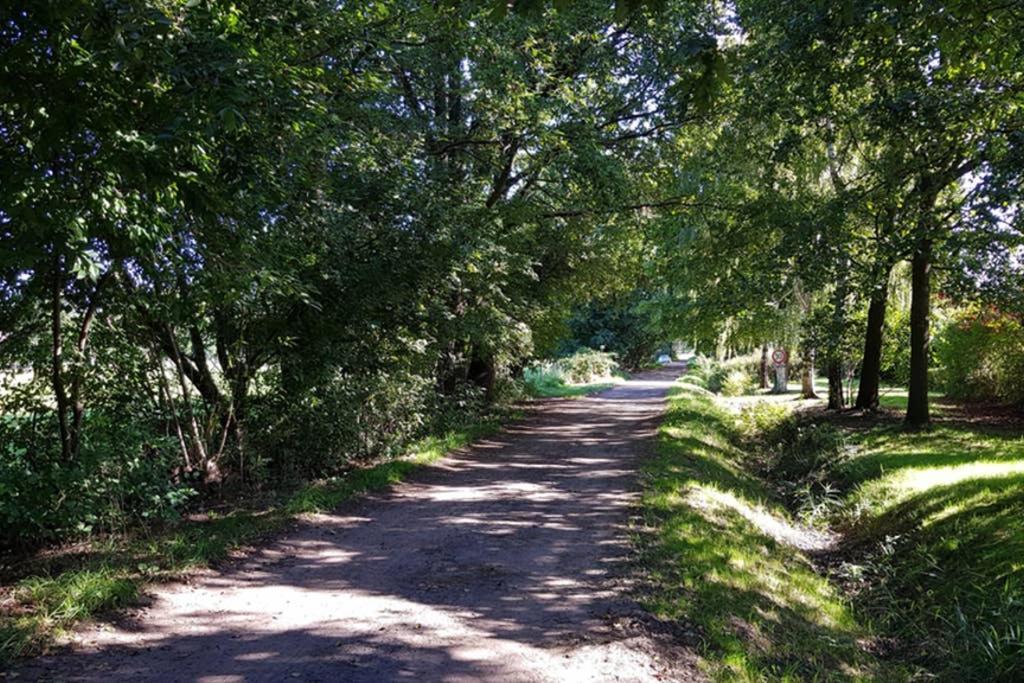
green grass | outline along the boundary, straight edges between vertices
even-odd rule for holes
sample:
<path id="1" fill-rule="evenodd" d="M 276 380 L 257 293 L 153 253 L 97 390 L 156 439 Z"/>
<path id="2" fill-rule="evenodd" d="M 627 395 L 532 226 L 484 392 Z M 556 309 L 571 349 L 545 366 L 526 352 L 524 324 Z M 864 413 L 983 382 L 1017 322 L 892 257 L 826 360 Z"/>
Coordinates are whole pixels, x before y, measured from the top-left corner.
<path id="1" fill-rule="evenodd" d="M 865 612 L 906 644 L 909 652 L 921 654 L 920 660 L 950 680 L 981 680 L 1008 679 L 1024 670 L 1024 437 L 1017 431 L 989 428 L 950 419 L 925 432 L 907 433 L 892 423 L 849 429 L 849 439 L 856 449 L 853 457 L 830 474 L 846 494 L 838 519 L 861 554 L 852 561 L 863 563 L 871 580 L 863 601 Z"/>
<path id="2" fill-rule="evenodd" d="M 568 384 L 559 379 L 552 378 L 547 380 L 527 383 L 527 390 L 530 396 L 540 398 L 574 398 L 604 391 L 616 385 L 621 380 L 617 379 L 606 381 L 583 384 Z"/>
<path id="3" fill-rule="evenodd" d="M 817 573 L 805 554 L 777 538 L 779 529 L 799 530 L 765 484 L 748 470 L 745 454 L 735 444 L 739 437 L 736 418 L 718 406 L 713 398 L 683 386 L 674 393 L 662 427 L 658 453 L 644 468 L 643 511 L 646 531 L 639 535 L 642 562 L 649 580 L 644 606 L 660 618 L 694 624 L 701 634 L 703 663 L 712 679 L 735 681 L 786 680 L 876 680 L 893 674 L 861 646 L 872 638 L 839 589 Z"/>
<path id="4" fill-rule="evenodd" d="M 533 368 L 528 368 L 524 373 L 524 384 L 528 395 L 537 398 L 575 398 L 607 390 L 627 377 L 623 374 L 617 374 L 611 377 L 603 377 L 596 381 L 588 383 L 576 384 L 567 382 L 563 373 L 555 363 L 547 363 Z"/>
<path id="5" fill-rule="evenodd" d="M 0 664 L 44 651 L 54 640 L 76 622 L 132 603 L 147 583 L 170 580 L 190 570 L 220 563 L 236 552 L 281 530 L 299 514 L 329 511 L 351 497 L 400 482 L 410 472 L 499 429 L 500 420 L 491 419 L 415 443 L 406 457 L 351 471 L 342 476 L 307 485 L 271 506 L 255 510 L 237 510 L 225 515 L 211 513 L 203 522 L 183 522 L 170 527 L 129 536 L 98 539 L 71 552 L 57 553 L 41 561 L 6 590 L 0 615 Z"/>
<path id="6" fill-rule="evenodd" d="M 747 414 L 749 421 L 765 417 L 757 444 L 760 468 L 776 490 L 786 491 L 789 505 L 843 533 L 843 542 L 833 567 L 835 578 L 856 594 L 855 611 L 885 638 L 894 656 L 943 680 L 1011 680 L 1024 669 L 1024 436 L 1008 411 L 961 406 L 947 401 L 933 401 L 933 427 L 922 431 L 906 431 L 901 422 L 907 392 L 888 389 L 881 415 L 830 414 L 820 410 L 793 417 L 782 413 L 762 407 Z"/>
<path id="7" fill-rule="evenodd" d="M 907 399 L 906 389 L 883 387 L 879 415 L 829 414 L 819 409 L 793 417 L 790 404 L 765 405 L 737 417 L 720 409 L 719 400 L 700 389 L 700 377 L 691 377 L 673 400 L 662 430 L 661 454 L 647 466 L 644 511 L 653 536 L 641 542 L 654 586 L 647 605 L 659 616 L 696 623 L 704 637 L 706 666 L 714 678 L 730 680 L 932 677 L 948 681 L 1019 680 L 1024 668 L 1024 433 L 1007 411 L 965 407 L 931 394 L 933 426 L 925 431 L 906 431 L 901 422 Z M 794 514 L 842 533 L 839 549 L 828 557 L 828 580 L 799 553 L 763 534 L 766 519 L 787 522 Z M 878 662 L 856 643 L 875 642 L 886 659 Z"/>

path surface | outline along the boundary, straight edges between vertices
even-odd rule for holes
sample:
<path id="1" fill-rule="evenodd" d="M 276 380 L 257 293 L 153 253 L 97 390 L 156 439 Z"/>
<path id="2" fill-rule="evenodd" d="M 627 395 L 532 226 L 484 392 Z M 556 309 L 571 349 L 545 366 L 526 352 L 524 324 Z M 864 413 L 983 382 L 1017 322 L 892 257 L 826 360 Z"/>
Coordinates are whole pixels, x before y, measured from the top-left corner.
<path id="1" fill-rule="evenodd" d="M 626 524 L 636 497 L 636 467 L 655 434 L 666 392 L 680 368 L 669 367 L 640 375 L 600 395 L 583 399 L 545 401 L 526 419 L 498 435 L 455 454 L 390 491 L 354 501 L 333 514 L 316 516 L 262 549 L 222 570 L 201 575 L 186 583 L 156 588 L 151 606 L 115 624 L 83 631 L 74 650 L 36 661 L 19 672 L 19 680 L 242 681 L 684 681 L 696 679 L 693 656 L 669 637 L 660 637 L 628 594 L 624 564 L 629 552 Z"/>

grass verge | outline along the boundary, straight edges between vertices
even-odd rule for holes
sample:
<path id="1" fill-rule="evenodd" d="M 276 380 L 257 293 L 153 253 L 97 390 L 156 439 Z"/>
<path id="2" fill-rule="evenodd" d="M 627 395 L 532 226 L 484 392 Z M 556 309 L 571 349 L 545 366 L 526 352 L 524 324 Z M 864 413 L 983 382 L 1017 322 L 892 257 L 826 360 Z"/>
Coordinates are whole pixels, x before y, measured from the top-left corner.
<path id="1" fill-rule="evenodd" d="M 901 426 L 906 392 L 892 392 L 890 401 L 878 415 L 836 414 L 819 410 L 797 415 L 775 413 L 764 405 L 751 408 L 745 416 L 762 427 L 757 446 L 762 472 L 804 518 L 840 530 L 844 541 L 830 559 L 832 575 L 855 597 L 856 610 L 884 637 L 891 655 L 942 680 L 1018 680 L 1024 669 L 1024 439 L 1020 415 L 1005 408 L 936 402 L 932 429 L 908 432 Z"/>
<path id="2" fill-rule="evenodd" d="M 703 639 L 702 656 L 707 673 L 715 680 L 745 681 L 778 680 L 885 680 L 897 675 L 865 647 L 872 642 L 872 632 L 858 620 L 851 605 L 838 588 L 820 575 L 800 547 L 816 542 L 813 532 L 796 524 L 766 484 L 748 470 L 746 453 L 736 445 L 740 437 L 737 419 L 702 391 L 681 385 L 674 393 L 661 429 L 658 453 L 644 467 L 643 513 L 645 532 L 640 535 L 641 559 L 649 580 L 644 606 L 660 618 L 697 625 Z"/>
<path id="3" fill-rule="evenodd" d="M 847 427 L 852 456 L 829 473 L 836 489 L 845 493 L 834 518 L 849 538 L 848 569 L 861 578 L 865 587 L 861 601 L 864 611 L 901 644 L 904 656 L 921 663 L 946 680 L 1014 680 L 1024 673 L 1024 438 L 1019 430 L 994 429 L 950 419 L 925 432 L 905 433 L 897 423 Z"/>
<path id="4" fill-rule="evenodd" d="M 166 528 L 95 540 L 66 552 L 59 552 L 37 560 L 0 597 L 0 668 L 20 657 L 40 654 L 76 622 L 134 603 L 145 584 L 173 579 L 193 569 L 215 565 L 238 551 L 280 531 L 301 514 L 329 511 L 355 495 L 396 484 L 417 468 L 438 460 L 447 453 L 499 430 L 502 420 L 493 418 L 414 443 L 407 456 L 370 467 L 355 469 L 339 477 L 310 484 L 271 505 L 255 510 L 237 510 L 225 515 L 211 513 L 202 521 L 184 521 Z"/>

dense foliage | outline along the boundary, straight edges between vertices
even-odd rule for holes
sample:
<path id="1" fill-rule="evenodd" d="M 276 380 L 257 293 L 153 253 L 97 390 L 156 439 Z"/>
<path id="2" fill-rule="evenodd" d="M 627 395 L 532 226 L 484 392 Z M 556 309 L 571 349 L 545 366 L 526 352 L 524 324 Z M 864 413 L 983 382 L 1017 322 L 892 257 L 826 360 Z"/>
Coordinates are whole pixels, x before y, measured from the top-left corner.
<path id="1" fill-rule="evenodd" d="M 614 353 L 624 366 L 635 369 L 649 363 L 664 342 L 663 334 L 651 314 L 650 297 L 645 291 L 634 291 L 610 301 L 592 301 L 574 311 L 568 320 L 568 333 L 562 342 L 562 351 L 573 351 L 580 348 L 599 349 Z"/>
<path id="2" fill-rule="evenodd" d="M 953 398 L 996 401 L 1018 404 L 1024 403 L 1024 328 L 1019 317 L 992 310 L 975 308 L 961 310 L 941 332 L 936 341 L 935 347 L 943 390 Z"/>
<path id="3" fill-rule="evenodd" d="M 506 394 L 510 378 L 531 357 L 535 339 L 549 348 L 567 312 L 599 293 L 627 292 L 645 257 L 642 209 L 662 200 L 653 178 L 673 160 L 659 151 L 671 133 L 697 117 L 708 23 L 697 9 L 683 11 L 678 22 L 659 22 L 645 3 L 585 2 L 545 9 L 522 6 L 497 21 L 493 3 L 327 3 L 311 0 L 103 2 L 61 0 L 5 12 L 0 28 L 0 140 L 0 347 L 4 368 L 0 478 L 3 544 L 29 544 L 173 513 L 196 491 L 225 490 L 329 474 L 353 462 L 393 455 L 410 439 L 472 416 Z"/>
<path id="4" fill-rule="evenodd" d="M 628 367 L 642 366 L 670 338 L 684 338 L 714 355 L 773 346 L 788 349 L 811 392 L 816 361 L 827 369 L 832 407 L 843 407 L 853 373 L 861 373 L 859 407 L 877 407 L 879 379 L 911 383 L 910 423 L 925 422 L 931 280 L 956 300 L 984 300 L 1013 313 L 1019 305 L 1021 124 L 1019 16 L 1005 7 L 849 2 L 819 10 L 814 3 L 743 2 L 720 8 L 692 3 L 355 3 L 340 7 L 315 0 L 104 2 L 61 0 L 8 11 L 0 28 L 0 84 L 9 95 L 0 106 L 0 352 L 4 362 L 1 485 L 6 544 L 33 542 L 168 514 L 208 485 L 251 486 L 329 474 L 352 462 L 392 455 L 411 439 L 477 413 L 501 396 L 533 354 L 604 348 Z M 892 277 L 903 283 L 903 302 L 886 316 Z M 734 372 L 729 392 L 749 391 L 750 379 Z"/>
<path id="5" fill-rule="evenodd" d="M 702 353 L 691 366 L 689 403 L 716 441 L 726 437 L 707 392 L 738 396 L 769 389 L 772 354 L 811 398 L 819 371 L 827 377 L 829 409 L 883 407 L 882 383 L 908 386 L 904 423 L 915 429 L 928 426 L 931 389 L 962 399 L 1024 403 L 1024 16 L 1016 2 L 845 0 L 695 2 L 691 0 L 481 0 L 328 2 L 324 0 L 47 0 L 0 9 L 0 550 L 17 550 L 169 520 L 214 498 L 261 496 L 392 459 L 418 440 L 478 423 L 525 392 L 566 397 L 605 387 L 622 369 L 642 368 L 677 340 Z M 804 431 L 785 421 L 766 472 L 814 488 L 838 465 L 845 444 L 834 429 Z M 697 473 L 732 471 L 740 452 L 724 442 L 684 466 Z M 842 632 L 843 651 L 861 630 L 852 620 Z M 749 536 L 742 521 L 732 520 L 735 543 Z M 780 577 L 790 561 L 771 550 Z M 694 532 L 712 533 L 696 512 Z M 831 504 L 816 490 L 809 507 Z"/>

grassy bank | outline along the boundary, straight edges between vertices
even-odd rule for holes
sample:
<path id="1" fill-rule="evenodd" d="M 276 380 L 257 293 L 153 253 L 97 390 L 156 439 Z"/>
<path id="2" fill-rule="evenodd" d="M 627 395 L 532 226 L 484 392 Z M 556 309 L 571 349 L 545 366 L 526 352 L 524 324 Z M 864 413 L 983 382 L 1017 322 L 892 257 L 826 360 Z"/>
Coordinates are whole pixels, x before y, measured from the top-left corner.
<path id="1" fill-rule="evenodd" d="M 661 616 L 695 623 L 703 634 L 708 671 L 718 679 L 905 679 L 917 676 L 951 681 L 1018 680 L 1024 669 L 1024 425 L 1019 414 L 1006 409 L 936 402 L 933 429 L 909 433 L 901 427 L 906 392 L 889 391 L 880 414 L 830 413 L 815 407 L 794 414 L 789 403 L 751 401 L 739 414 L 724 409 L 723 400 L 684 383 L 663 424 L 660 455 L 648 465 L 644 510 L 653 533 L 644 545 L 653 580 L 650 608 Z M 834 545 L 816 552 L 814 548 L 814 532 L 833 535 Z"/>
<path id="2" fill-rule="evenodd" d="M 835 490 L 839 501 L 830 517 L 848 539 L 841 570 L 864 588 L 858 601 L 863 611 L 899 644 L 898 654 L 929 668 L 945 680 L 1018 680 L 1024 673 L 1024 434 L 1019 423 L 1006 425 L 983 414 L 967 415 L 948 407 L 930 432 L 904 433 L 895 415 L 874 424 L 840 423 L 848 442 L 847 457 L 826 470 L 822 479 Z"/>
<path id="3" fill-rule="evenodd" d="M 500 429 L 500 420 L 494 418 L 415 443 L 406 457 L 351 471 L 344 475 L 305 486 L 270 503 L 225 514 L 210 512 L 195 520 L 125 536 L 112 536 L 45 554 L 18 567 L 6 568 L 15 578 L 3 589 L 0 619 L 0 666 L 19 657 L 41 653 L 74 623 L 135 602 L 146 584 L 174 579 L 194 569 L 215 565 L 242 549 L 279 532 L 300 515 L 331 510 L 353 496 L 397 483 L 417 468 L 442 458 L 445 454 Z"/>
<path id="4" fill-rule="evenodd" d="M 715 680 L 815 679 L 846 680 L 889 678 L 894 673 L 869 652 L 873 634 L 857 617 L 841 590 L 820 575 L 801 548 L 820 546 L 826 541 L 821 535 L 796 523 L 768 485 L 749 471 L 748 454 L 736 445 L 742 434 L 736 418 L 700 389 L 683 385 L 675 393 L 662 426 L 658 454 L 645 465 L 643 507 L 645 531 L 640 534 L 641 558 L 649 580 L 646 607 L 661 618 L 693 624 L 701 634 L 703 664 Z"/>

